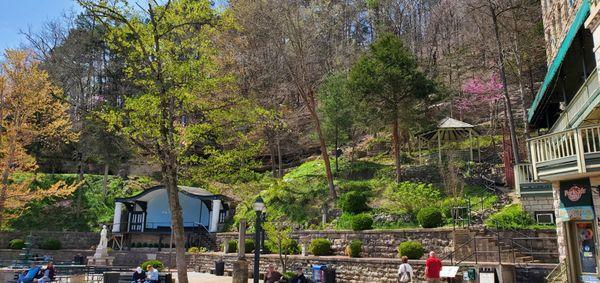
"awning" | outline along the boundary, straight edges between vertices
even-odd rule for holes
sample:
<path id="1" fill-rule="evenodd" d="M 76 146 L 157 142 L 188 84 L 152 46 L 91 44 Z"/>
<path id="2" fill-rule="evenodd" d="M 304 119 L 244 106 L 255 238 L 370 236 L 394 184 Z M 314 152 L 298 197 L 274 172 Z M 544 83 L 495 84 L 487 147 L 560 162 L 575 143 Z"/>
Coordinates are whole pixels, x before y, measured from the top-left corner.
<path id="1" fill-rule="evenodd" d="M 541 101 L 544 97 L 551 83 L 558 72 L 568 50 L 578 31 L 585 21 L 590 11 L 590 1 L 580 1 L 581 5 L 576 14 L 574 20 L 569 29 L 557 52 L 555 57 L 549 67 L 546 75 L 540 89 L 531 105 L 531 106 L 528 112 L 528 121 L 531 123 L 535 112 Z"/>

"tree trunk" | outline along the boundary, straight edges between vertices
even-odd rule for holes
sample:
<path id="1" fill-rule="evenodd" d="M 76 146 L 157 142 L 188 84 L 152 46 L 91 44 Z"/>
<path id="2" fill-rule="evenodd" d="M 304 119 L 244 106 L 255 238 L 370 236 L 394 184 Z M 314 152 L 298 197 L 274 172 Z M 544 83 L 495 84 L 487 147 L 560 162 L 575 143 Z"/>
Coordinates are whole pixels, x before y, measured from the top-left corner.
<path id="1" fill-rule="evenodd" d="M 166 188 L 167 188 L 168 200 L 171 213 L 172 228 L 176 247 L 176 265 L 178 282 L 188 282 L 187 277 L 187 264 L 185 256 L 186 249 L 185 248 L 185 234 L 183 224 L 183 214 L 178 195 L 177 178 L 177 170 L 172 157 L 166 157 L 168 159 L 163 166 L 163 177 Z"/>
<path id="2" fill-rule="evenodd" d="M 106 161 L 104 165 L 103 185 L 103 200 L 106 200 L 106 198 L 108 194 L 108 181 L 109 165 Z"/>
<path id="3" fill-rule="evenodd" d="M 80 217 L 82 212 L 82 208 L 83 196 L 84 192 L 83 190 L 85 186 L 81 185 L 77 190 L 77 197 L 76 201 L 75 210 L 76 217 Z M 84 179 L 84 169 L 83 154 L 81 150 L 78 155 L 78 182 L 82 182 Z"/>
<path id="4" fill-rule="evenodd" d="M 393 152 L 395 160 L 395 163 L 396 181 L 398 184 L 401 180 L 401 169 L 400 152 L 399 127 L 398 120 L 396 117 L 392 125 L 392 136 Z"/>
<path id="5" fill-rule="evenodd" d="M 276 139 L 277 152 L 278 160 L 278 178 L 282 178 L 283 176 L 282 160 L 282 156 L 281 151 L 280 140 L 278 136 Z"/>
<path id="6" fill-rule="evenodd" d="M 335 128 L 335 146 L 334 150 L 335 154 L 335 171 L 337 177 L 337 175 L 339 170 L 338 161 L 338 157 L 339 137 L 338 126 L 336 123 Z"/>
<path id="7" fill-rule="evenodd" d="M 491 13 L 494 30 L 495 38 L 496 39 L 498 63 L 500 68 L 500 74 L 503 86 L 503 94 L 505 99 L 506 115 L 508 119 L 508 124 L 509 132 L 511 143 L 513 159 L 513 164 L 520 162 L 519 149 L 517 139 L 512 108 L 510 97 L 508 92 L 506 75 L 505 73 L 504 58 L 502 50 L 502 46 L 499 31 L 498 21 L 496 11 L 491 5 L 489 8 Z"/>
<path id="8" fill-rule="evenodd" d="M 271 164 L 271 168 L 273 177 L 278 177 L 277 174 L 276 170 L 275 151 L 272 144 L 270 142 L 269 146 L 270 156 Z"/>
<path id="9" fill-rule="evenodd" d="M 314 100 L 314 93 L 309 93 L 307 98 L 308 106 L 310 112 L 313 119 L 318 136 L 319 140 L 321 153 L 325 166 L 326 173 L 331 200 L 335 200 L 337 197 L 333 180 L 333 175 L 331 170 L 331 166 L 324 136 L 321 127 L 321 123 L 317 113 L 316 112 L 316 104 Z"/>

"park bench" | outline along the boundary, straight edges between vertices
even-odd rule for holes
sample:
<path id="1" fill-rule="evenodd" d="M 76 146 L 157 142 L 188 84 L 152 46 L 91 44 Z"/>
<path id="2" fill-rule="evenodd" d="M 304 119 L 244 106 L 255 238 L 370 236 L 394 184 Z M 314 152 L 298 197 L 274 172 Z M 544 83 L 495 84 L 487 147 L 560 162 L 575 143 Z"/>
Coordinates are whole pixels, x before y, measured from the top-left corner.
<path id="1" fill-rule="evenodd" d="M 231 269 L 226 268 L 225 267 L 223 276 L 230 276 L 230 278 L 233 274 L 233 270 Z M 211 268 L 209 272 L 211 273 L 209 274 L 215 274 L 215 268 Z"/>

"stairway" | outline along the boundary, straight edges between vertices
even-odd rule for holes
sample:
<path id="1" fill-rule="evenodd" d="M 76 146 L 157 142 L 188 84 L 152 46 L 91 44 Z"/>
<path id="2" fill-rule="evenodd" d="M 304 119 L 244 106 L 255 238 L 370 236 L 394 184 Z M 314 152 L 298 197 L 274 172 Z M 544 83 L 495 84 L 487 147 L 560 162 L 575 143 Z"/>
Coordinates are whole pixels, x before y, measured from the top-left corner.
<path id="1" fill-rule="evenodd" d="M 497 236 L 494 232 L 484 229 L 472 229 L 468 230 L 457 230 L 454 234 L 454 260 L 459 261 L 490 262 L 496 263 L 500 261 L 506 263 L 531 263 L 540 262 L 518 247 L 513 246 L 510 242 L 499 241 Z"/>

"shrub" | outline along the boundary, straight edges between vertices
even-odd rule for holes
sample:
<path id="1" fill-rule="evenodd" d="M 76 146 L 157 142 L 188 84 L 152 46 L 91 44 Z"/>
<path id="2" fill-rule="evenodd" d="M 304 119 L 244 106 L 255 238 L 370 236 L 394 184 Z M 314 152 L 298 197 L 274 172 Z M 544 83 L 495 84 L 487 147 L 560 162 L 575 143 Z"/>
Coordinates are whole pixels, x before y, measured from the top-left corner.
<path id="1" fill-rule="evenodd" d="M 417 219 L 420 225 L 424 228 L 432 228 L 439 227 L 443 225 L 444 221 L 442 214 L 437 207 L 427 207 L 420 210 L 417 215 Z"/>
<path id="2" fill-rule="evenodd" d="M 402 242 L 398 247 L 398 253 L 400 257 L 405 256 L 406 256 L 410 259 L 420 259 L 423 255 L 425 251 L 421 243 L 420 242 L 412 241 L 405 241 L 407 242 Z"/>
<path id="3" fill-rule="evenodd" d="M 164 269 L 164 265 L 161 261 L 157 260 L 150 260 L 143 262 L 140 266 L 144 271 L 148 271 L 147 268 L 148 264 L 152 266 L 159 271 L 161 271 Z"/>
<path id="4" fill-rule="evenodd" d="M 417 183 L 411 182 L 403 182 L 399 183 L 391 182 L 388 183 L 384 182 L 377 186 L 386 186 L 383 196 L 389 200 L 389 204 L 386 204 L 390 211 L 405 212 L 413 214 L 421 208 L 423 204 L 427 203 L 438 202 L 441 198 L 441 191 L 430 184 Z"/>
<path id="5" fill-rule="evenodd" d="M 255 248 L 256 248 L 255 245 L 254 240 L 250 239 L 245 239 L 245 252 L 248 253 L 254 252 Z"/>
<path id="6" fill-rule="evenodd" d="M 311 241 L 309 249 L 312 254 L 316 256 L 318 256 L 331 255 L 332 251 L 331 250 L 331 243 L 329 240 L 322 238 L 316 238 Z"/>
<path id="7" fill-rule="evenodd" d="M 236 253 L 237 251 L 237 240 L 231 240 L 227 242 L 228 248 L 228 253 Z"/>
<path id="8" fill-rule="evenodd" d="M 354 215 L 351 221 L 351 226 L 352 230 L 357 231 L 367 230 L 372 229 L 373 221 L 373 217 L 369 214 L 364 213 L 360 214 Z"/>
<path id="9" fill-rule="evenodd" d="M 57 250 L 61 249 L 61 243 L 59 240 L 55 239 L 48 239 L 41 244 L 41 248 L 47 250 Z"/>
<path id="10" fill-rule="evenodd" d="M 441 203 L 441 211 L 444 217 L 449 219 L 453 218 L 452 211 L 453 207 L 466 207 L 467 205 L 467 200 L 462 198 L 446 198 L 448 199 L 444 199 Z"/>
<path id="11" fill-rule="evenodd" d="M 365 193 L 357 191 L 351 191 L 342 195 L 338 202 L 339 207 L 346 213 L 356 214 L 364 212 L 369 210 L 368 203 L 367 205 L 368 199 Z"/>
<path id="12" fill-rule="evenodd" d="M 25 247 L 25 243 L 24 240 L 20 239 L 14 239 L 9 242 L 9 248 L 15 250 L 19 250 L 24 248 Z"/>
<path id="13" fill-rule="evenodd" d="M 188 249 L 188 253 L 199 253 L 200 251 L 198 247 L 192 247 Z"/>
<path id="14" fill-rule="evenodd" d="M 360 253 L 362 248 L 362 242 L 358 240 L 353 240 L 346 248 L 346 255 L 350 256 L 351 257 L 360 257 Z"/>
<path id="15" fill-rule="evenodd" d="M 292 255 L 296 254 L 300 254 L 301 250 L 296 240 L 291 239 L 290 243 L 289 243 L 283 247 L 282 248 L 282 253 L 284 254 L 288 254 Z M 278 250 L 278 245 L 274 242 L 270 240 L 266 240 L 265 242 L 264 253 L 271 254 L 280 252 Z"/>
<path id="16" fill-rule="evenodd" d="M 512 204 L 503 208 L 502 210 L 498 212 L 493 214 L 485 221 L 485 225 L 491 228 L 510 229 L 514 229 L 525 228 L 528 226 L 532 225 L 536 222 L 531 215 L 525 211 L 523 209 L 520 205 L 516 204 Z"/>

